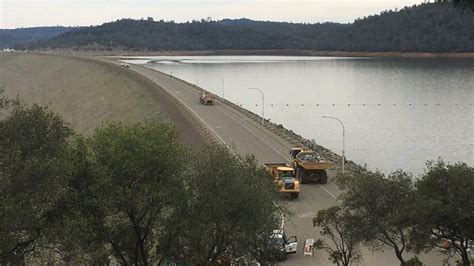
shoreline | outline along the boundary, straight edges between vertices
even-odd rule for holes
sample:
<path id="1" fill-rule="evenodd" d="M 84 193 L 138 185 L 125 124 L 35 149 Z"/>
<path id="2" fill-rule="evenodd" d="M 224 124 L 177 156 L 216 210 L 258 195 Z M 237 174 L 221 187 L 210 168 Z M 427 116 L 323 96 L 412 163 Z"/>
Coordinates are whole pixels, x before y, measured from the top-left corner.
<path id="1" fill-rule="evenodd" d="M 281 138 L 293 144 L 293 147 L 299 147 L 307 149 L 311 149 L 333 164 L 330 170 L 339 170 L 342 160 L 342 156 L 331 150 L 298 134 L 291 129 L 285 127 L 281 124 L 274 123 L 267 119 L 264 119 L 265 123 L 263 127 L 272 132 Z M 236 110 L 242 114 L 255 121 L 259 124 L 262 118 L 259 114 L 254 113 L 247 109 L 238 105 L 231 101 L 224 99 L 217 95 L 213 96 L 222 103 Z M 204 91 L 210 93 L 206 89 L 197 85 L 175 76 L 173 76 L 155 69 L 152 70 L 155 71 L 188 85 L 201 92 Z M 364 167 L 353 161 L 346 158 L 345 162 L 347 170 L 354 173 L 367 170 Z"/>
<path id="2" fill-rule="evenodd" d="M 124 57 L 137 56 L 313 56 L 336 57 L 359 57 L 382 58 L 474 58 L 474 52 L 460 53 L 437 53 L 415 52 L 357 52 L 335 51 L 324 51 L 302 50 L 201 50 L 199 51 L 153 51 L 141 52 L 119 51 L 111 51 L 110 56 Z"/>

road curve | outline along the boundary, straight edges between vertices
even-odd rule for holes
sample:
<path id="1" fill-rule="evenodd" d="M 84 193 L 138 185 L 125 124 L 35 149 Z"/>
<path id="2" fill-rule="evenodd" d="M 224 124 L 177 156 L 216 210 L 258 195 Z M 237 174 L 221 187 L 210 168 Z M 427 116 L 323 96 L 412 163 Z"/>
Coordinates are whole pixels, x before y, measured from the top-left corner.
<path id="1" fill-rule="evenodd" d="M 198 100 L 200 91 L 187 83 L 158 71 L 140 66 L 131 65 L 128 71 L 134 71 L 146 77 L 158 85 L 170 94 L 189 112 L 198 119 L 213 134 L 218 141 L 230 146 L 234 147 L 235 151 L 241 155 L 254 154 L 260 163 L 269 162 L 290 162 L 289 149 L 293 144 L 260 125 L 260 123 L 239 111 L 222 102 L 218 101 L 212 106 L 201 105 Z M 285 219 L 285 228 L 289 236 L 296 235 L 298 239 L 298 253 L 289 256 L 283 265 L 333 265 L 328 261 L 326 252 L 316 251 L 314 257 L 303 257 L 303 247 L 305 239 L 310 238 L 316 239 L 320 237 L 318 229 L 312 227 L 312 219 L 318 210 L 330 207 L 338 204 L 336 197 L 341 193 L 334 183 L 329 182 L 325 185 L 313 184 L 303 184 L 299 199 L 287 201 L 292 216 Z M 400 265 L 391 251 L 373 254 L 364 248 L 362 265 Z M 437 256 L 437 258 L 421 256 L 422 260 L 429 265 L 440 264 L 441 259 Z"/>

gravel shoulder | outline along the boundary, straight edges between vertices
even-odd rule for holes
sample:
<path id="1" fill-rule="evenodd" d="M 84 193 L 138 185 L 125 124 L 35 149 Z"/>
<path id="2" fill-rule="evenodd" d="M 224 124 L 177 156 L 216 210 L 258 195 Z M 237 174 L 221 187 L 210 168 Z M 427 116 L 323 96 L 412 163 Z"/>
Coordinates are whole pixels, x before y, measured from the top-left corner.
<path id="1" fill-rule="evenodd" d="M 196 149 L 207 143 L 207 140 L 196 126 L 194 122 L 174 99 L 155 83 L 138 74 L 109 63 L 91 59 L 52 55 L 17 53 L 0 53 L 0 87 L 8 97 L 18 97 L 28 104 L 37 103 L 41 105 L 47 105 L 53 111 L 61 114 L 68 123 L 79 133 L 89 134 L 93 132 L 96 127 L 107 121 L 119 121 L 129 125 L 139 122 L 160 120 L 172 123 L 178 130 L 178 137 L 181 142 Z"/>

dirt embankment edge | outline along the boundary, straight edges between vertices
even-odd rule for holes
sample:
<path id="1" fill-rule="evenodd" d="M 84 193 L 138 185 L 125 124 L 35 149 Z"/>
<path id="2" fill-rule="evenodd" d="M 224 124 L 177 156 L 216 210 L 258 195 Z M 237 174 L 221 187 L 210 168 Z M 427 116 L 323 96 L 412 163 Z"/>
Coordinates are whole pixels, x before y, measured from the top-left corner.
<path id="1" fill-rule="evenodd" d="M 213 143 L 219 143 L 213 134 L 202 121 L 185 106 L 184 106 L 167 91 L 146 77 L 134 71 L 126 71 L 129 76 L 134 79 L 143 83 L 143 87 L 160 99 L 160 104 L 164 104 L 170 112 L 172 122 L 178 125 L 184 136 L 188 135 L 194 131 L 199 131 L 200 137 L 205 140 L 201 142 L 206 144 Z M 340 168 L 342 157 L 330 150 L 310 140 L 304 138 L 300 135 L 278 124 L 265 120 L 264 127 L 296 147 L 301 147 L 314 150 L 327 160 L 333 163 L 333 168 L 338 169 Z M 214 96 L 221 102 L 236 110 L 257 122 L 262 121 L 260 116 L 230 101 L 221 98 L 216 95 Z M 77 57 L 73 57 L 79 60 L 96 63 L 120 71 L 122 67 L 107 60 L 95 58 Z M 346 170 L 350 172 L 355 172 L 364 171 L 363 167 L 350 160 L 346 162 Z M 191 83 L 173 76 L 160 72 L 162 74 L 186 84 L 194 88 L 199 91 L 204 91 L 206 90 Z M 196 139 L 195 135 L 192 139 Z"/>
<path id="2" fill-rule="evenodd" d="M 59 55 L 43 53 L 4 53 L 1 62 L 6 70 L 4 78 L 7 94 L 20 96 L 35 94 L 24 102 L 49 106 L 54 111 L 62 115 L 78 132 L 86 134 L 92 133 L 96 127 L 107 121 L 119 121 L 126 124 L 131 124 L 149 121 L 163 121 L 174 125 L 177 130 L 178 141 L 191 148 L 198 149 L 210 142 L 180 104 L 157 84 L 140 74 L 133 71 L 126 71 L 119 65 L 96 58 L 91 58 L 66 55 Z M 20 79 L 27 80 L 21 84 Z M 96 110 L 94 106 L 101 106 Z M 82 84 L 78 84 L 85 80 Z"/>
<path id="3" fill-rule="evenodd" d="M 142 84 L 142 88 L 146 90 L 149 94 L 154 96 L 162 107 L 166 110 L 165 114 L 178 129 L 178 139 L 185 144 L 194 148 L 198 148 L 204 145 L 212 143 L 213 139 L 209 137 L 208 133 L 202 130 L 202 126 L 197 119 L 190 114 L 188 109 L 179 102 L 166 90 L 146 77 L 134 71 L 127 71 L 123 73 L 133 79 Z M 77 59 L 100 64 L 106 67 L 121 71 L 123 67 L 101 59 L 78 57 L 74 57 Z"/>

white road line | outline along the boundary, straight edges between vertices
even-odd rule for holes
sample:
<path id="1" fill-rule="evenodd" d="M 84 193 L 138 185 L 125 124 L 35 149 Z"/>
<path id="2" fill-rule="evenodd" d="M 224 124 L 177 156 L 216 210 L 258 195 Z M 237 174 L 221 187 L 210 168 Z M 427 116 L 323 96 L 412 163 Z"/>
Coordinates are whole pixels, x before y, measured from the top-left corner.
<path id="1" fill-rule="evenodd" d="M 208 129 L 212 131 L 212 133 L 216 135 L 221 142 L 226 145 L 228 144 L 223 140 L 223 139 L 208 123 L 200 116 L 187 104 L 182 100 L 180 98 L 173 94 L 170 95 L 172 95 L 184 106 L 198 118 Z"/>
<path id="2" fill-rule="evenodd" d="M 200 116 L 187 104 L 177 96 L 175 94 L 171 93 L 170 94 L 197 117 L 220 141 L 230 150 L 233 155 L 240 159 L 239 157 L 230 147 L 218 133 Z M 255 136 L 270 147 L 272 149 L 283 157 L 287 162 L 291 162 L 287 157 L 280 152 L 269 143 L 263 139 L 261 138 L 254 132 L 246 126 L 244 125 L 240 122 L 228 115 L 223 112 L 221 112 L 225 115 L 236 122 L 240 125 L 246 129 Z M 324 186 L 319 185 L 324 191 L 328 193 L 331 197 L 339 202 L 341 202 L 332 193 L 323 187 Z M 171 92 L 163 86 L 160 87 L 162 87 L 169 92 Z M 190 85 L 184 84 L 182 84 L 188 86 Z M 137 72 L 139 71 L 133 70 Z M 161 72 L 156 71 L 159 73 Z"/>
<path id="3" fill-rule="evenodd" d="M 194 114 L 197 118 L 201 120 L 201 122 L 207 126 L 219 139 L 231 152 L 235 157 L 239 159 L 239 160 L 243 165 L 243 163 L 240 159 L 240 157 L 236 154 L 216 131 L 200 116 L 188 105 L 174 94 L 170 94 L 172 95 L 184 106 Z M 227 115 L 226 116 L 230 118 L 245 128 L 250 132 L 269 146 L 286 159 L 288 160 L 288 159 L 267 142 L 259 137 L 252 131 L 247 127 L 243 125 L 239 122 L 231 117 Z M 276 202 L 274 202 L 275 205 L 278 209 L 282 218 L 281 227 L 281 229 L 283 229 L 285 224 L 285 219 L 284 214 Z"/>
<path id="4" fill-rule="evenodd" d="M 239 161 L 242 164 L 244 164 L 242 160 L 240 158 L 234 151 L 224 140 L 205 120 L 199 115 L 187 104 L 177 96 L 173 94 L 170 95 L 172 95 L 184 106 L 190 111 L 218 138 L 229 150 Z M 189 85 L 183 83 L 182 85 L 189 86 Z M 180 82 L 179 82 L 180 84 L 182 83 Z"/>
<path id="5" fill-rule="evenodd" d="M 220 140 L 231 152 L 236 158 L 238 158 L 241 163 L 243 163 L 240 159 L 240 158 L 230 147 L 224 140 L 208 123 L 199 115 L 187 104 L 177 96 L 175 94 L 179 92 L 175 90 L 175 93 L 171 93 L 171 91 L 163 86 L 159 86 L 164 89 L 177 100 L 194 115 Z M 134 71 L 140 73 L 138 74 L 142 74 L 135 70 Z"/>
<path id="6" fill-rule="evenodd" d="M 320 184 L 318 185 L 325 191 L 334 199 L 340 203 L 342 202 L 334 195 Z"/>
<path id="7" fill-rule="evenodd" d="M 287 161 L 290 162 L 290 160 L 273 146 L 265 140 L 259 136 L 253 131 L 242 123 L 238 121 L 230 116 L 226 114 L 224 113 L 226 112 L 222 112 L 222 114 L 223 114 L 229 118 L 233 120 L 241 126 L 243 127 L 252 134 L 268 146 L 280 155 Z"/>
<path id="8" fill-rule="evenodd" d="M 260 140 L 266 144 L 272 149 L 283 157 L 287 162 L 292 162 L 286 156 L 281 153 L 273 146 L 265 140 L 263 139 L 259 136 L 253 131 L 246 126 L 244 125 L 240 122 L 228 115 L 223 112 L 222 113 L 228 117 L 233 120 L 241 126 L 248 130 L 251 133 Z M 318 185 L 334 199 L 340 203 L 341 201 L 337 199 L 337 197 L 325 188 L 320 184 Z"/>
<path id="9" fill-rule="evenodd" d="M 273 202 L 274 204 L 278 209 L 280 213 L 282 220 L 280 227 L 280 229 L 284 229 L 285 221 L 284 213 L 282 212 L 280 208 L 276 202 Z"/>

